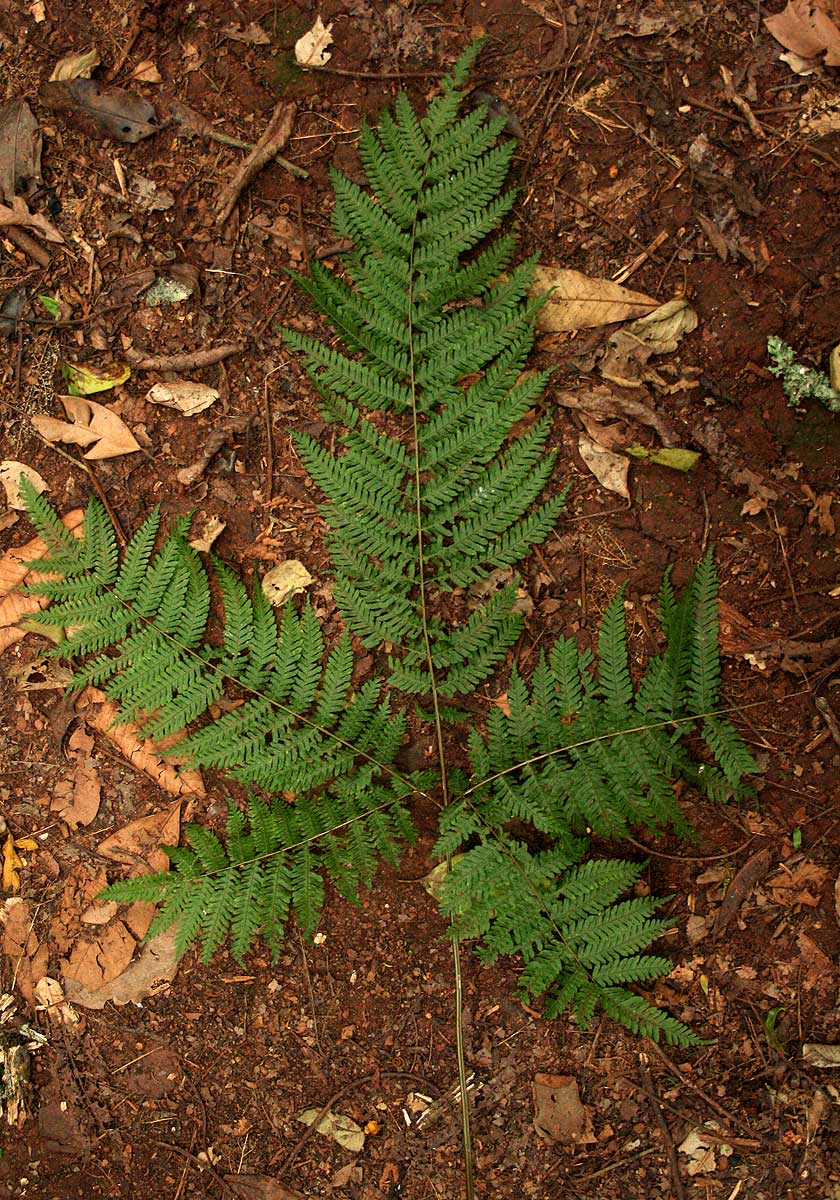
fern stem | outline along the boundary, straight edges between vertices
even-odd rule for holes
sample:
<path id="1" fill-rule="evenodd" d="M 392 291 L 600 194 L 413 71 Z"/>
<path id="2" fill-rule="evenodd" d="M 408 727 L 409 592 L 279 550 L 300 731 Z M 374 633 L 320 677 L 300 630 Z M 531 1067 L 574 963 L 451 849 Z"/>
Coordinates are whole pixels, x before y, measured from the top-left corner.
<path id="1" fill-rule="evenodd" d="M 429 630 L 420 455 L 419 421 L 415 362 L 414 293 L 416 276 L 414 263 L 418 215 L 415 211 L 411 234 L 408 294 L 408 345 L 413 453 L 414 495 L 418 573 L 418 595 L 424 650 L 430 685 L 435 738 L 440 776 L 441 806 L 445 810 L 450 802 L 448 778 L 438 686 Z M 456 1052 L 460 1099 L 460 1107 L 466 1200 L 474 1200 L 473 1160 L 463 1032 L 463 990 L 461 960 L 461 940 L 456 930 L 451 935 L 454 973 Z M 452 869 L 451 855 L 447 855 L 447 870 Z"/>

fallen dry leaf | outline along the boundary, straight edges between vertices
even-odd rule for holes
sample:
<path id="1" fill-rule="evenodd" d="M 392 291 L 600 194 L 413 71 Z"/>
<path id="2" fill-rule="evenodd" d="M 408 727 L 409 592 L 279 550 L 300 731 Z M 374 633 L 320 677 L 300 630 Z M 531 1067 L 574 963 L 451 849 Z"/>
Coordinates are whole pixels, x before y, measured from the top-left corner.
<path id="1" fill-rule="evenodd" d="M 109 860 L 131 868 L 130 874 L 156 872 L 168 869 L 169 859 L 158 847 L 162 844 L 177 845 L 180 835 L 181 802 L 177 801 L 167 809 L 135 820 L 99 843 L 97 852 Z"/>
<path id="2" fill-rule="evenodd" d="M 785 9 L 780 13 L 766 17 L 763 22 L 771 35 L 787 49 L 804 59 L 814 59 L 825 53 L 824 63 L 828 66 L 840 66 L 840 29 L 835 21 L 840 20 L 840 12 L 833 0 L 789 0 Z"/>
<path id="3" fill-rule="evenodd" d="M 684 334 L 692 331 L 698 326 L 697 314 L 686 301 L 680 299 L 670 301 L 618 331 L 609 338 L 605 355 L 599 366 L 599 371 L 604 378 L 623 387 L 638 387 L 647 381 L 664 386 L 664 380 L 647 365 L 651 357 L 674 352 Z"/>
<path id="4" fill-rule="evenodd" d="M 200 382 L 188 381 L 176 381 L 167 383 L 160 383 L 153 385 L 146 395 L 146 400 L 152 403 L 175 409 L 187 416 L 192 416 L 203 411 L 212 405 L 219 397 L 218 390 Z"/>
<path id="5" fill-rule="evenodd" d="M 101 789 L 98 771 L 92 758 L 86 755 L 78 755 L 72 778 L 59 780 L 54 789 L 50 809 L 72 830 L 88 825 L 95 819 L 99 809 Z"/>
<path id="6" fill-rule="evenodd" d="M 329 1110 L 318 1122 L 315 1131 L 334 1140 L 340 1145 L 353 1153 L 359 1153 L 364 1147 L 365 1135 L 360 1126 L 351 1118 Z M 296 1114 L 296 1120 L 308 1126 L 313 1126 L 322 1109 L 313 1107 L 302 1110 Z"/>
<path id="7" fill-rule="evenodd" d="M 15 460 L 3 460 L 0 464 L 0 482 L 6 491 L 7 501 L 10 507 L 19 511 L 26 511 L 26 506 L 23 500 L 20 489 L 20 478 L 23 474 L 38 494 L 42 494 L 48 490 L 48 485 L 34 468 Z"/>
<path id="8" fill-rule="evenodd" d="M 263 591 L 270 604 L 274 607 L 281 607 L 292 596 L 301 592 L 310 584 L 314 582 L 313 578 L 299 560 L 286 560 L 273 568 L 263 577 L 262 584 Z"/>
<path id="9" fill-rule="evenodd" d="M 532 1083 L 532 1091 L 535 1109 L 534 1128 L 539 1136 L 563 1144 L 587 1144 L 596 1141 L 593 1131 L 591 1112 L 581 1103 L 577 1081 L 572 1076 L 566 1075 L 536 1073 Z"/>
<path id="10" fill-rule="evenodd" d="M 131 79 L 140 82 L 151 84 L 159 84 L 163 81 L 155 62 L 149 58 L 138 63 L 131 75 Z"/>
<path id="11" fill-rule="evenodd" d="M 257 22 L 252 22 L 243 30 L 232 24 L 221 29 L 223 36 L 229 39 L 256 46 L 271 44 L 271 38 Z"/>
<path id="12" fill-rule="evenodd" d="M 72 80 L 78 78 L 89 78 L 96 67 L 100 65 L 101 60 L 98 50 L 94 47 L 89 50 L 70 54 L 62 58 L 56 65 L 50 77 L 50 81 Z"/>
<path id="13" fill-rule="evenodd" d="M 4 892 L 8 894 L 16 894 L 20 888 L 20 870 L 24 864 L 16 852 L 14 836 L 9 832 L 3 842 L 2 851 L 2 887 Z"/>
<path id="14" fill-rule="evenodd" d="M 84 716 L 89 726 L 105 734 L 135 768 L 144 772 L 169 794 L 176 796 L 188 796 L 205 797 L 206 793 L 200 772 L 196 770 L 178 770 L 174 760 L 166 761 L 161 758 L 159 750 L 152 739 L 142 737 L 136 725 L 122 720 L 117 705 L 107 699 L 104 693 L 95 688 L 87 688 L 81 693 L 78 703 L 80 708 L 85 704 L 91 706 Z"/>
<path id="15" fill-rule="evenodd" d="M 11 205 L 0 204 L 0 226 L 13 226 L 33 229 L 48 241 L 60 244 L 65 243 L 62 235 L 42 214 L 30 212 L 25 201 L 19 195 L 12 198 Z"/>
<path id="16" fill-rule="evenodd" d="M 64 395 L 59 397 L 70 420 L 64 421 L 44 415 L 32 416 L 32 424 L 48 443 L 61 442 L 92 447 L 83 456 L 89 460 L 101 460 L 140 451 L 141 447 L 120 417 L 105 406 L 81 396 Z"/>
<path id="17" fill-rule="evenodd" d="M 66 1001 L 65 994 L 59 981 L 48 976 L 42 976 L 34 986 L 34 993 L 38 1002 L 38 1007 L 46 1012 L 49 1019 L 55 1023 L 59 1023 L 71 1029 L 80 1023 L 80 1016 Z"/>
<path id="18" fill-rule="evenodd" d="M 592 278 L 574 270 L 540 265 L 536 269 L 531 295 L 538 296 L 550 290 L 551 294 L 536 319 L 537 329 L 546 332 L 557 332 L 591 328 L 631 319 L 649 313 L 657 308 L 657 301 L 642 293 L 626 288 L 607 279 Z"/>
<path id="19" fill-rule="evenodd" d="M 630 497 L 628 483 L 629 459 L 625 456 L 616 454 L 600 445 L 587 434 L 580 433 L 578 443 L 578 450 L 585 464 L 605 488 L 629 501 Z"/>
<path id="20" fill-rule="evenodd" d="M 0 106 L 0 197 L 10 202 L 18 191 L 26 191 L 42 183 L 41 166 L 42 137 L 38 124 L 28 104 L 22 98 L 16 98 Z"/>
<path id="21" fill-rule="evenodd" d="M 146 943 L 135 960 L 123 970 L 120 975 L 98 987 L 90 988 L 73 976 L 66 974 L 65 987 L 67 998 L 72 1002 L 91 1009 L 102 1009 L 108 1001 L 118 1005 L 141 1002 L 149 996 L 157 994 L 167 988 L 177 973 L 178 961 L 175 952 L 175 929 L 169 929 Z"/>
<path id="22" fill-rule="evenodd" d="M 303 1193 L 289 1188 L 268 1176 L 251 1174 L 229 1174 L 224 1176 L 225 1181 L 241 1200 L 305 1200 Z"/>
<path id="23" fill-rule="evenodd" d="M 136 942 L 122 922 L 117 921 L 104 929 L 98 938 L 92 941 L 80 940 L 73 946 L 69 958 L 63 961 L 62 966 L 65 979 L 65 988 L 68 998 L 78 1002 L 77 997 L 71 995 L 70 981 L 81 986 L 86 992 L 99 991 L 124 973 L 134 953 Z"/>
<path id="24" fill-rule="evenodd" d="M 325 26 L 319 14 L 312 28 L 295 43 L 295 57 L 298 64 L 302 66 L 323 66 L 331 59 L 331 53 L 327 50 L 334 40 L 331 35 L 332 23 Z"/>
<path id="25" fill-rule="evenodd" d="M 40 88 L 39 95 L 42 102 L 49 109 L 67 113 L 91 135 L 108 137 L 123 143 L 134 143 L 160 132 L 160 127 L 154 107 L 141 97 L 119 88 L 105 89 L 92 79 L 77 79 L 45 82 Z"/>
<path id="26" fill-rule="evenodd" d="M 215 517 L 206 518 L 204 523 L 199 529 L 193 526 L 196 535 L 189 539 L 189 545 L 199 552 L 208 553 L 217 539 L 226 528 L 226 523 Z"/>

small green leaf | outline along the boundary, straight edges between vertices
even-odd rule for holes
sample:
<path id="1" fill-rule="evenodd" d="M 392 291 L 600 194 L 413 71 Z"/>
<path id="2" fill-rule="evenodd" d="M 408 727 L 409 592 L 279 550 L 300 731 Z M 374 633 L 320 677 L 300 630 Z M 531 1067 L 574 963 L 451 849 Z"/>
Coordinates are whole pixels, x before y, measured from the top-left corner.
<path id="1" fill-rule="evenodd" d="M 61 306 L 60 301 L 51 296 L 44 294 L 39 294 L 37 298 L 51 317 L 56 318 L 60 312 Z"/>
<path id="2" fill-rule="evenodd" d="M 701 456 L 699 452 L 680 448 L 663 448 L 656 450 L 650 450 L 640 446 L 627 447 L 625 452 L 632 457 L 648 461 L 653 464 L 685 472 L 692 470 L 696 465 Z"/>

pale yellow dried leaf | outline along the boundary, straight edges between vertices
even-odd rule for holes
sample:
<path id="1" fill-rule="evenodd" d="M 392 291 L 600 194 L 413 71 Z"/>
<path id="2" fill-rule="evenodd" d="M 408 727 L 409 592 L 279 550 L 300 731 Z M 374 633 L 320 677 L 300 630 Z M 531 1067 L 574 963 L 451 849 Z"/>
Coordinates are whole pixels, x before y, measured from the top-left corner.
<path id="1" fill-rule="evenodd" d="M 541 266 L 536 269 L 531 295 L 538 296 L 550 290 L 551 295 L 537 317 L 537 329 L 546 332 L 558 332 L 597 327 L 642 316 L 657 308 L 657 301 L 651 297 L 624 287 L 608 279 L 591 278 L 575 270 L 550 266 Z"/>
<path id="2" fill-rule="evenodd" d="M 50 81 L 72 80 L 78 78 L 90 78 L 94 69 L 101 64 L 101 58 L 95 46 L 88 50 L 70 54 L 62 58 L 56 65 L 50 77 Z"/>
<path id="3" fill-rule="evenodd" d="M 588 435 L 581 433 L 579 437 L 578 448 L 581 457 L 588 468 L 601 484 L 605 488 L 629 501 L 630 497 L 628 483 L 629 460 L 624 456 L 616 454 L 600 445 Z"/>
<path id="4" fill-rule="evenodd" d="M 273 607 L 281 607 L 293 595 L 300 593 L 310 584 L 315 581 L 303 564 L 298 560 L 286 560 L 273 568 L 265 575 L 262 581 L 262 588 L 265 596 Z"/>
<path id="5" fill-rule="evenodd" d="M 0 483 L 5 489 L 9 506 L 17 511 L 25 511 L 26 507 L 20 491 L 20 479 L 21 475 L 25 476 L 36 492 L 41 495 L 48 490 L 48 485 L 34 468 L 15 460 L 5 460 L 0 463 Z"/>

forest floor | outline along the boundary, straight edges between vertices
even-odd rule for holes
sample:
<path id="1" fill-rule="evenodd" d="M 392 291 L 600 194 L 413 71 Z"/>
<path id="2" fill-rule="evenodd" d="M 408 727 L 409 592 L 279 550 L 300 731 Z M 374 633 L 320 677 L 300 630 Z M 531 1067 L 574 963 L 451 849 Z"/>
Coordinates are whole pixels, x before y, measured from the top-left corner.
<path id="1" fill-rule="evenodd" d="M 796 74 L 761 19 L 779 4 L 469 0 L 428 4 L 327 0 L 320 12 L 335 39 L 327 72 L 299 70 L 292 49 L 320 10 L 282 0 L 0 2 L 4 101 L 27 100 L 43 132 L 43 184 L 28 201 L 63 237 L 62 243 L 0 230 L 0 285 L 6 350 L 0 357 L 1 456 L 36 469 L 61 513 L 84 505 L 95 489 L 130 535 L 153 505 L 225 524 L 214 551 L 247 574 L 299 559 L 314 578 L 307 591 L 329 628 L 337 629 L 318 496 L 292 446 L 291 432 L 324 433 L 316 396 L 282 343 L 278 322 L 317 328 L 305 300 L 290 290 L 284 270 L 332 254 L 330 163 L 359 178 L 358 127 L 390 105 L 400 85 L 421 105 L 468 40 L 487 34 L 475 81 L 506 107 L 520 140 L 514 166 L 520 251 L 599 280 L 617 275 L 660 302 L 684 297 L 699 319 L 672 352 L 640 366 L 639 386 L 615 394 L 644 401 L 673 445 L 700 452 L 692 471 L 634 462 L 626 499 L 605 487 L 582 460 L 580 446 L 659 445 L 659 435 L 619 407 L 607 424 L 559 397 L 604 387 L 605 348 L 617 325 L 539 335 L 535 361 L 556 371 L 543 401 L 570 501 L 554 535 L 522 569 L 530 607 L 517 658 L 526 674 L 544 643 L 561 631 L 588 645 L 607 602 L 624 583 L 634 653 L 645 653 L 662 570 L 672 563 L 678 584 L 713 544 L 721 582 L 725 702 L 764 772 L 757 804 L 718 806 L 682 793 L 697 841 L 638 844 L 651 891 L 667 896 L 673 931 L 661 940 L 675 970 L 648 993 L 710 1040 L 700 1048 L 664 1051 L 601 1019 L 582 1031 L 569 1016 L 548 1023 L 515 998 L 517 962 L 483 966 L 464 948 L 466 1066 L 474 1073 L 472 1116 L 477 1196 L 545 1200 L 840 1200 L 840 1059 L 811 1048 L 840 1043 L 839 868 L 840 707 L 840 419 L 814 399 L 794 410 L 768 367 L 767 336 L 780 335 L 806 363 L 824 368 L 840 336 L 840 96 L 836 66 Z M 15 873 L 7 834 L 1 989 L 47 1042 L 32 1054 L 26 1118 L 0 1132 L 0 1196 L 53 1200 L 346 1197 L 451 1200 L 464 1194 L 458 1111 L 409 1127 L 403 1115 L 456 1085 L 452 953 L 433 900 L 418 882 L 433 866 L 434 813 L 417 804 L 418 841 L 353 909 L 330 891 L 315 943 L 292 933 L 278 962 L 257 948 L 242 969 L 222 950 L 205 966 L 194 951 L 127 1004 L 38 1008 L 37 979 L 113 975 L 125 941 L 100 931 L 94 897 L 115 865 L 102 842 L 138 821 L 166 842 L 187 817 L 218 823 L 226 813 L 223 781 L 174 799 L 66 706 L 42 641 L 29 635 L 0 659 L 0 807 L 22 863 Z M 81 465 L 79 448 L 45 443 L 31 417 L 60 412 L 61 364 L 129 359 L 131 378 L 97 398 L 120 416 L 142 449 Z M 60 58 L 97 47 L 101 78 L 154 104 L 156 129 L 136 143 L 102 139 L 76 112 L 48 107 L 41 89 Z M 217 135 L 257 142 L 281 99 L 296 104 L 282 164 L 269 161 L 218 220 L 218 202 L 246 153 Z M 368 1132 L 361 1152 L 305 1131 L 295 1114 L 330 1102 Z M 148 402 L 151 384 L 186 378 L 217 389 L 215 404 L 193 416 Z M 33 537 L 26 515 L 0 508 L 0 552 Z M 566 1096 L 565 1109 L 534 1112 L 541 1076 Z M 183 288 L 176 302 L 149 304 L 146 289 L 157 276 Z M 485 713 L 504 691 L 505 671 L 478 698 Z M 233 343 L 236 350 L 205 366 L 202 352 Z M 59 300 L 57 320 L 37 305 L 39 294 Z M 176 355 L 174 375 L 147 360 Z"/>

